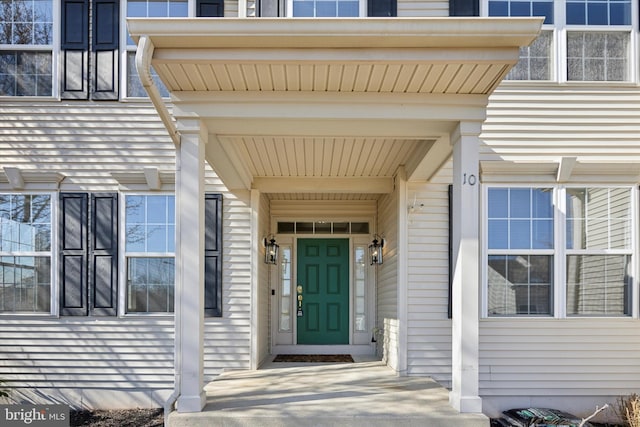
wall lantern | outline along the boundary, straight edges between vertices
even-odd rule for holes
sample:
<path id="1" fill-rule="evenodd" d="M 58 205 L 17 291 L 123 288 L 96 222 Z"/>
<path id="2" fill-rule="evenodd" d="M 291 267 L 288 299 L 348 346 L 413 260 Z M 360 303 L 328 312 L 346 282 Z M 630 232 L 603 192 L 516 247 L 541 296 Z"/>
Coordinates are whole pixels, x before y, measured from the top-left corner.
<path id="1" fill-rule="evenodd" d="M 380 237 L 376 234 L 368 248 L 369 249 L 370 263 L 372 265 L 376 265 L 383 264 L 383 248 L 385 244 L 385 239 Z"/>
<path id="2" fill-rule="evenodd" d="M 265 240 L 263 242 L 265 249 L 265 257 L 264 262 L 267 264 L 277 264 L 278 257 L 279 245 L 276 243 L 275 236 L 271 235 L 263 239 Z"/>

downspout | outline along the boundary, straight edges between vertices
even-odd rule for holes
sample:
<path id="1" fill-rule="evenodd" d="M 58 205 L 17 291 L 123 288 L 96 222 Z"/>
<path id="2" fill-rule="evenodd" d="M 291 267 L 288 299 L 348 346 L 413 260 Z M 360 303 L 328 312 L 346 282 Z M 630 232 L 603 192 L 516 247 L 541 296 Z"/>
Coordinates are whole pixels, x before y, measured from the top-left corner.
<path id="1" fill-rule="evenodd" d="M 151 76 L 151 60 L 155 48 L 148 36 L 141 36 L 138 42 L 138 46 L 136 52 L 135 61 L 138 74 L 142 85 L 148 94 L 150 99 L 159 115 L 169 134 L 176 147 L 180 146 L 180 136 L 178 132 L 177 127 L 160 93 Z"/>
<path id="2" fill-rule="evenodd" d="M 136 67 L 140 80 L 169 134 L 176 148 L 180 146 L 180 136 L 175 123 L 160 93 L 151 76 L 151 60 L 154 50 L 154 45 L 148 36 L 142 36 L 139 40 L 135 58 Z M 166 400 L 163 407 L 164 415 L 164 426 L 168 425 L 168 418 L 177 400 L 181 393 L 180 386 L 181 382 L 180 380 L 182 361 L 181 354 L 177 349 L 181 348 L 182 336 L 180 332 L 180 328 L 176 326 L 177 319 L 176 315 L 174 318 L 174 390 Z M 181 292 L 178 292 L 174 295 L 176 308 L 181 307 Z M 176 163 L 176 169 L 179 169 L 180 165 Z"/>

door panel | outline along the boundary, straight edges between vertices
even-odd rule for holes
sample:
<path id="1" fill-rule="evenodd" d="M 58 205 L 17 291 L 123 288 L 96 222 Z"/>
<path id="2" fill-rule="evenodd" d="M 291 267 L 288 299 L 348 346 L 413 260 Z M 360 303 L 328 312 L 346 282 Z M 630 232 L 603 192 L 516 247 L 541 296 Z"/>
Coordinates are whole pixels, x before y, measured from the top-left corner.
<path id="1" fill-rule="evenodd" d="M 298 284 L 303 290 L 297 294 L 302 297 L 301 303 L 302 313 L 297 318 L 297 344 L 349 344 L 349 239 L 298 239 L 297 260 Z"/>

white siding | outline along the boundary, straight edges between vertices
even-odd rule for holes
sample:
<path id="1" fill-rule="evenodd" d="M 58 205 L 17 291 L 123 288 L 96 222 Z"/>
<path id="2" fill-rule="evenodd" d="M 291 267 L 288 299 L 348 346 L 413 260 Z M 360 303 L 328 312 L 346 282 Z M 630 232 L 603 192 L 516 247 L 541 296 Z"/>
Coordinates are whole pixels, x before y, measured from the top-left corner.
<path id="1" fill-rule="evenodd" d="M 408 310 L 409 321 L 408 328 L 408 375 L 428 376 L 449 387 L 451 380 L 451 322 L 448 318 L 448 186 L 452 179 L 452 165 L 450 161 L 430 182 L 425 184 L 413 183 L 409 185 L 408 193 L 409 204 L 414 206 L 413 213 L 409 213 Z"/>
<path id="2" fill-rule="evenodd" d="M 596 318 L 583 317 L 564 319 L 543 318 L 527 319 L 483 319 L 480 324 L 480 386 L 486 413 L 491 415 L 514 405 L 551 405 L 580 414 L 590 414 L 596 406 L 615 402 L 615 397 L 637 391 L 640 380 L 638 353 L 640 349 L 640 320 L 633 318 Z M 631 87 L 544 87 L 532 88 L 504 83 L 490 99 L 487 116 L 482 135 L 481 161 L 502 160 L 513 162 L 557 162 L 563 156 L 576 156 L 579 163 L 611 164 L 607 173 L 615 173 L 616 168 L 629 169 L 630 164 L 640 162 L 640 89 Z M 607 182 L 610 177 L 603 175 L 595 168 L 571 177 L 572 182 Z M 564 280 L 556 286 L 566 286 Z M 539 179 L 531 176 L 529 182 Z M 634 254 L 637 266 L 637 250 Z"/>
<path id="3" fill-rule="evenodd" d="M 376 325 L 383 330 L 383 346 L 378 345 L 378 351 L 382 356 L 384 361 L 393 369 L 399 370 L 398 359 L 398 286 L 397 265 L 398 249 L 397 245 L 398 203 L 398 195 L 396 191 L 382 197 L 378 203 L 379 213 L 377 233 L 385 237 L 384 258 L 384 263 L 377 267 L 377 314 Z"/>
<path id="4" fill-rule="evenodd" d="M 578 161 L 593 162 L 640 162 L 640 91 L 636 88 L 580 88 L 559 90 L 555 88 L 519 88 L 504 84 L 490 97 L 486 121 L 480 138 L 486 143 L 481 146 L 480 160 L 536 161 L 541 160 L 557 160 L 563 156 L 578 156 Z"/>
<path id="5" fill-rule="evenodd" d="M 419 0 L 400 0 L 397 4 L 397 12 L 399 17 L 445 17 L 449 16 L 449 1 Z"/>
<path id="6" fill-rule="evenodd" d="M 264 362 L 270 354 L 271 330 L 271 303 L 276 301 L 271 296 L 271 289 L 276 289 L 276 284 L 271 284 L 269 281 L 277 276 L 270 274 L 272 269 L 276 270 L 279 266 L 272 266 L 264 263 L 264 248 L 260 244 L 261 250 L 260 252 L 261 258 L 257 261 L 259 278 L 258 281 L 258 308 L 259 312 L 258 337 L 259 348 L 258 355 L 258 363 Z M 270 229 L 270 209 L 269 200 L 266 195 L 260 194 L 259 221 L 259 228 L 258 237 L 260 241 L 272 233 Z"/>
<path id="7" fill-rule="evenodd" d="M 130 316 L 118 318 L 86 317 L 43 318 L 1 315 L 0 348 L 0 377 L 22 393 L 38 398 L 38 392 L 46 390 L 46 395 L 73 405 L 93 407 L 160 406 L 173 388 L 174 368 L 173 318 L 165 316 Z M 60 185 L 60 191 L 118 191 L 120 187 L 111 172 L 142 172 L 144 167 L 155 167 L 171 176 L 175 163 L 175 148 L 150 103 L 34 102 L 5 102 L 0 107 L 0 165 L 17 167 L 24 171 L 59 172 L 66 176 Z M 225 368 L 249 368 L 250 330 L 249 322 L 251 241 L 250 237 L 250 211 L 247 201 L 230 194 L 211 170 L 206 168 L 207 191 L 223 193 L 223 317 L 205 319 L 205 377 L 209 379 Z M 0 191 L 7 191 L 9 185 L 0 178 Z M 172 179 L 162 190 L 173 191 Z M 120 283 L 120 292 L 124 292 L 125 284 Z"/>
<path id="8" fill-rule="evenodd" d="M 18 401 L 23 398 L 29 401 L 49 403 L 55 400 L 68 403 L 75 407 L 91 407 L 114 408 L 131 406 L 158 407 L 173 389 L 173 369 L 174 331 L 172 319 L 129 319 L 74 317 L 59 319 L 39 319 L 31 318 L 3 318 L 0 324 L 0 351 L 2 358 L 0 365 L 0 376 L 11 390 L 11 398 Z M 123 400 L 123 395 L 114 393 L 115 389 L 126 392 L 128 400 Z"/>
<path id="9" fill-rule="evenodd" d="M 289 220 L 300 218 L 310 218 L 318 220 L 340 218 L 344 220 L 356 220 L 361 217 L 363 221 L 368 220 L 374 216 L 376 212 L 377 205 L 375 200 L 271 200 L 271 215 L 276 218 L 288 218 Z"/>

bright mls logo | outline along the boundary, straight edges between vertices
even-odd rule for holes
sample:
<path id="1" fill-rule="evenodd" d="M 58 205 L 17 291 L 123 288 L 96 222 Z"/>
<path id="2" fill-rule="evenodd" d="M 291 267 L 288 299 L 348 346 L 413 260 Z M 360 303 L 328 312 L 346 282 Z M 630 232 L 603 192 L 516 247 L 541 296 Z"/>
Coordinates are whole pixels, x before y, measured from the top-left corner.
<path id="1" fill-rule="evenodd" d="M 69 407 L 66 405 L 0 405 L 0 424 L 4 427 L 24 426 L 57 427 L 69 427 Z"/>

